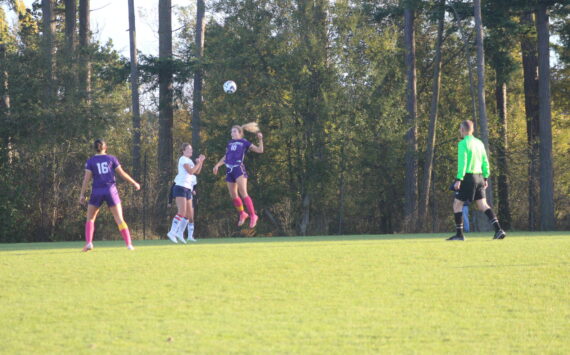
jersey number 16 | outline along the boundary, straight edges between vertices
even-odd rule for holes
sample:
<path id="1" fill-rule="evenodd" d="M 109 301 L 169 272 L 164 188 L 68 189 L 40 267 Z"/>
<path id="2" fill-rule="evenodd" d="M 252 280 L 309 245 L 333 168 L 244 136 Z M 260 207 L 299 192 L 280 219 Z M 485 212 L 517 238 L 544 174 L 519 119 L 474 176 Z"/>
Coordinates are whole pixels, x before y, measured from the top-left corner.
<path id="1" fill-rule="evenodd" d="M 108 163 L 106 162 L 102 162 L 104 163 L 97 163 L 98 170 L 99 174 L 107 174 L 109 171 Z"/>

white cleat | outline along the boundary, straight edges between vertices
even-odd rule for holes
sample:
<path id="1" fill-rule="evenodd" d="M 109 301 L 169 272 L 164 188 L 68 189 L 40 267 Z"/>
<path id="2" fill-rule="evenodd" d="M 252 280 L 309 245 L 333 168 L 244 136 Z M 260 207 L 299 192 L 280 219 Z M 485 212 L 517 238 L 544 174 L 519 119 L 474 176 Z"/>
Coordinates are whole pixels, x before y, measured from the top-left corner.
<path id="1" fill-rule="evenodd" d="M 134 245 L 128 245 L 127 248 L 129 250 L 134 250 L 136 249 L 132 246 Z"/>
<path id="2" fill-rule="evenodd" d="M 177 237 L 180 242 L 184 244 L 186 244 L 186 240 L 184 238 L 183 234 L 179 234 L 178 236 L 177 234 Z"/>
<path id="3" fill-rule="evenodd" d="M 196 242 L 197 240 L 193 237 L 189 236 L 187 240 L 187 241 L 192 242 Z"/>
<path id="4" fill-rule="evenodd" d="M 176 234 L 172 233 L 173 232 L 168 232 L 167 235 L 170 240 L 174 243 L 177 243 L 177 238 Z"/>
<path id="5" fill-rule="evenodd" d="M 83 247 L 82 251 L 85 252 L 89 251 L 93 249 L 93 244 L 91 243 L 87 243 L 89 244 L 86 244 L 84 248 Z"/>

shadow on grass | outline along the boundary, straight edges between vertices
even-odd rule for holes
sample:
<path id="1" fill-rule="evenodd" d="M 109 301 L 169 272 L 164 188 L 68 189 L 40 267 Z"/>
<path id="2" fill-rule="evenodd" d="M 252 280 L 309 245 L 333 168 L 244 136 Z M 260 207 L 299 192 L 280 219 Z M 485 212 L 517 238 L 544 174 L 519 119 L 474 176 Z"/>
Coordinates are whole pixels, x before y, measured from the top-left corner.
<path id="1" fill-rule="evenodd" d="M 482 265 L 475 265 L 457 266 L 453 268 L 464 269 L 490 268 L 492 269 L 501 268 L 526 268 L 524 267 L 532 268 L 548 266 L 563 266 L 570 265 L 570 263 L 566 263 L 546 263 L 524 264 L 504 264 Z"/>
<path id="2" fill-rule="evenodd" d="M 250 237 L 228 238 L 201 238 L 195 243 L 190 243 L 186 246 L 194 246 L 218 244 L 239 244 L 304 242 L 308 243 L 317 242 L 339 242 L 362 241 L 384 241 L 407 240 L 439 240 L 443 242 L 452 233 L 432 233 L 430 234 L 395 234 L 373 235 L 349 235 L 333 236 L 281 237 Z M 24 251 L 58 249 L 67 249 L 80 251 L 84 244 L 84 241 L 76 241 L 72 242 L 17 243 L 0 244 L 0 252 Z M 570 232 L 566 231 L 559 232 L 509 232 L 506 241 L 512 238 L 523 237 L 570 237 Z M 133 240 L 134 248 L 154 247 L 158 246 L 169 247 L 180 246 L 167 240 Z M 123 240 L 117 240 L 115 241 L 94 241 L 95 249 L 120 248 L 125 248 Z M 492 233 L 486 232 L 484 233 L 470 233 L 466 234 L 466 242 L 473 240 L 492 240 Z M 452 244 L 462 243 L 460 242 L 448 242 Z M 493 241 L 496 242 L 505 242 L 503 241 Z"/>

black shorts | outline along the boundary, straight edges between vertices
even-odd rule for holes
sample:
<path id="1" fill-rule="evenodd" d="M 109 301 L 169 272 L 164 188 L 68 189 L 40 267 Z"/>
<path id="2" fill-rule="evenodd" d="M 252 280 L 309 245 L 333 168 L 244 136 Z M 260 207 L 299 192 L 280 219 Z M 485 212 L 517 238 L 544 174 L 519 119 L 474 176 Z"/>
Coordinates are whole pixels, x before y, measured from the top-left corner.
<path id="1" fill-rule="evenodd" d="M 465 174 L 463 181 L 461 182 L 460 189 L 455 192 L 455 199 L 465 202 L 471 202 L 487 198 L 486 197 L 484 183 L 484 179 L 481 174 Z"/>
<path id="2" fill-rule="evenodd" d="M 174 198 L 178 197 L 182 197 L 186 199 L 187 200 L 191 200 L 192 198 L 192 190 L 183 186 L 175 185 L 172 189 L 172 193 Z"/>

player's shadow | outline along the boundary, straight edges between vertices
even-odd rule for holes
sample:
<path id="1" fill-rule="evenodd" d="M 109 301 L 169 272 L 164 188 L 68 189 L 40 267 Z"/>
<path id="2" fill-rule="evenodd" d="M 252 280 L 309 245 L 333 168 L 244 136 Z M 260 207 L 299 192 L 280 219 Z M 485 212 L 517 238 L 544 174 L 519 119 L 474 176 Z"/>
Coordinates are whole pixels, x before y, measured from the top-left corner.
<path id="1" fill-rule="evenodd" d="M 70 242 L 66 241 L 67 242 L 46 242 L 24 243 L 8 243 L 4 244 L 0 243 L 0 253 L 5 252 L 15 252 L 26 251 L 26 254 L 30 254 L 35 251 L 61 249 L 62 251 L 58 253 L 69 253 L 80 252 L 85 245 L 85 241 L 74 241 Z M 118 241 L 95 241 L 95 246 L 98 251 L 110 250 L 110 248 L 121 247 L 127 250 L 122 240 Z M 20 253 L 15 253 L 12 255 L 23 255 Z"/>
<path id="2" fill-rule="evenodd" d="M 431 234 L 397 234 L 375 235 L 352 235 L 292 237 L 288 236 L 254 236 L 254 230 L 250 229 L 245 229 L 229 237 L 223 238 L 200 238 L 197 243 L 193 243 L 189 245 L 195 246 L 217 244 L 236 244 L 269 243 L 308 242 L 338 242 L 372 240 L 391 240 L 414 239 L 426 239 L 443 238 L 445 235 L 438 236 Z M 5 252 L 24 251 L 29 252 L 54 249 L 65 249 L 64 253 L 71 252 L 80 252 L 84 245 L 84 241 L 75 241 L 71 242 L 49 242 L 0 244 L 0 253 Z M 181 244 L 175 244 L 166 239 L 160 240 L 133 240 L 134 248 L 152 246 L 176 246 Z M 95 251 L 99 252 L 106 249 L 115 248 L 124 248 L 123 240 L 117 240 L 115 241 L 94 241 L 95 247 Z"/>
<path id="3" fill-rule="evenodd" d="M 440 241 L 453 245 L 467 243 L 471 241 L 482 241 L 487 240 L 492 241 L 492 236 L 489 232 L 467 233 L 465 242 L 444 242 L 450 233 L 391 234 L 373 235 L 345 235 L 323 236 L 252 236 L 251 231 L 224 238 L 198 238 L 198 242 L 185 245 L 193 247 L 205 246 L 215 244 L 239 244 L 274 243 L 281 246 L 286 243 L 345 242 L 378 241 L 399 241 L 403 240 L 428 241 Z M 29 252 L 53 249 L 65 249 L 64 253 L 80 252 L 84 245 L 84 241 L 77 241 L 73 242 L 56 242 L 0 244 L 0 252 L 24 251 Z M 133 241 L 135 248 L 154 247 L 179 247 L 184 245 L 171 243 L 168 239 L 155 240 L 138 240 Z M 568 232 L 512 232 L 508 234 L 507 241 L 518 236 L 525 237 L 535 236 L 540 237 L 547 237 L 568 236 Z M 126 249 L 122 240 L 114 241 L 95 241 L 95 250 L 99 252 L 112 250 L 117 248 Z M 504 241 L 493 241 L 495 243 Z"/>
<path id="4" fill-rule="evenodd" d="M 450 233 L 437 233 L 429 234 L 425 233 L 417 234 L 405 234 L 359 235 L 340 235 L 318 236 L 252 236 L 247 229 L 244 231 L 237 232 L 229 238 L 211 238 L 199 239 L 199 243 L 208 244 L 239 244 L 262 243 L 279 243 L 302 242 L 312 243 L 313 242 L 340 242 L 375 241 L 418 240 L 439 240 L 443 241 L 449 237 Z M 491 239 L 492 235 L 488 233 L 469 233 L 469 239 Z"/>

